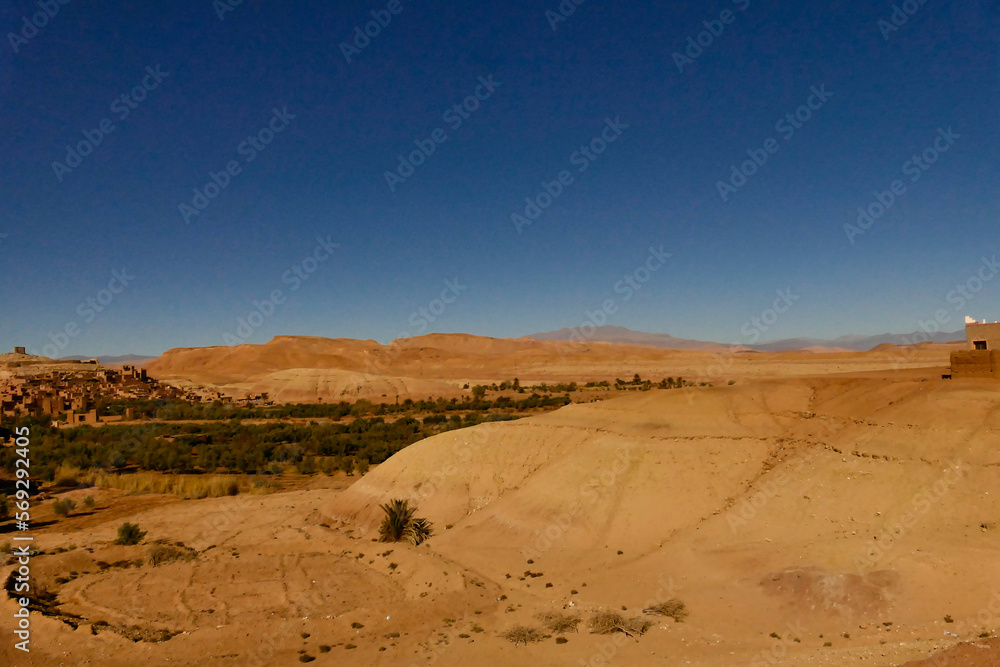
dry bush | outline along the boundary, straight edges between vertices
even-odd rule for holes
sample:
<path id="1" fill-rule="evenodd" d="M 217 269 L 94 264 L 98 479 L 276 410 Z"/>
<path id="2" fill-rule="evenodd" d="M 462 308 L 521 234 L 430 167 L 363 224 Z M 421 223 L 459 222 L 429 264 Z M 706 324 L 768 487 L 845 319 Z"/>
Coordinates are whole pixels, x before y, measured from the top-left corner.
<path id="1" fill-rule="evenodd" d="M 198 556 L 195 550 L 180 544 L 174 545 L 163 543 L 156 543 L 149 548 L 148 553 L 148 557 L 150 565 L 155 566 L 177 561 L 184 561 L 193 560 Z"/>
<path id="2" fill-rule="evenodd" d="M 631 637 L 642 635 L 652 624 L 641 616 L 627 618 L 616 612 L 607 611 L 597 613 L 590 621 L 591 633 L 602 634 L 612 634 L 616 632 L 621 632 Z"/>
<path id="3" fill-rule="evenodd" d="M 147 533 L 145 531 L 141 531 L 138 525 L 127 522 L 125 522 L 118 528 L 118 537 L 114 544 L 129 546 L 136 545 L 140 543 Z"/>
<path id="4" fill-rule="evenodd" d="M 537 629 L 529 626 L 517 625 L 504 632 L 502 636 L 507 640 L 517 645 L 521 642 L 525 644 L 539 642 L 543 639 L 542 633 Z"/>
<path id="5" fill-rule="evenodd" d="M 64 499 L 60 499 L 53 502 L 53 511 L 57 516 L 66 517 L 75 509 L 76 503 L 71 499 L 68 498 Z"/>
<path id="6" fill-rule="evenodd" d="M 538 619 L 547 630 L 553 633 L 560 634 L 571 631 L 579 632 L 577 627 L 581 619 L 574 615 L 555 612 L 544 612 L 537 615 Z"/>
<path id="7" fill-rule="evenodd" d="M 684 602 L 676 598 L 664 602 L 644 609 L 644 613 L 665 616 L 673 618 L 677 623 L 682 622 L 687 617 L 689 613 Z"/>
<path id="8" fill-rule="evenodd" d="M 55 470 L 53 485 L 58 487 L 63 486 L 74 487 L 79 486 L 83 476 L 81 468 L 64 463 Z"/>
<path id="9" fill-rule="evenodd" d="M 256 485 L 248 487 L 240 477 L 231 475 L 173 475 L 150 472 L 141 472 L 132 474 L 115 474 L 97 473 L 92 475 L 92 483 L 97 487 L 118 489 L 135 493 L 173 494 L 185 499 L 197 499 L 233 496 L 246 491 L 260 491 L 264 489 Z"/>

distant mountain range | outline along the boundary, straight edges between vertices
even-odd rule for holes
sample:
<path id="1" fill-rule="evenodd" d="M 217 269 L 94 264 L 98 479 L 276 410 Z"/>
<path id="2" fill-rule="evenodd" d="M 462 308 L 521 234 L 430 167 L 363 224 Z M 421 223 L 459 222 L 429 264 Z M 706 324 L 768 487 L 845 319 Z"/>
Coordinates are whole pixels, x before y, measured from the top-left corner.
<path id="1" fill-rule="evenodd" d="M 582 338 L 578 328 L 577 330 L 566 328 L 548 332 L 531 334 L 527 338 L 544 341 L 572 341 L 603 342 L 632 345 L 643 345 L 669 349 L 722 349 L 730 346 L 712 342 L 680 338 L 668 334 L 648 333 L 631 330 L 624 327 L 607 325 L 596 328 L 592 334 Z"/>
<path id="2" fill-rule="evenodd" d="M 147 356 L 131 354 L 114 356 L 100 356 L 96 357 L 101 364 L 128 363 L 134 362 L 138 363 L 158 358 L 154 356 Z M 95 357 L 89 357 L 77 355 L 61 358 L 60 361 L 80 361 L 90 359 Z"/>
<path id="3" fill-rule="evenodd" d="M 835 348 L 854 351 L 867 351 L 883 344 L 906 345 L 915 340 L 943 343 L 965 340 L 965 331 L 928 334 L 917 332 L 909 334 L 891 334 L 869 335 L 847 334 L 834 339 L 794 338 L 773 341 L 751 345 L 739 345 L 744 348 L 760 351 L 790 351 L 814 348 Z M 592 334 L 586 337 L 585 341 L 649 346 L 671 349 L 698 349 L 709 350 L 732 347 L 728 344 L 679 338 L 671 335 L 634 331 L 624 327 L 607 325 L 596 328 Z M 546 341 L 567 341 L 580 339 L 580 334 L 568 327 L 554 331 L 532 334 L 528 338 Z"/>

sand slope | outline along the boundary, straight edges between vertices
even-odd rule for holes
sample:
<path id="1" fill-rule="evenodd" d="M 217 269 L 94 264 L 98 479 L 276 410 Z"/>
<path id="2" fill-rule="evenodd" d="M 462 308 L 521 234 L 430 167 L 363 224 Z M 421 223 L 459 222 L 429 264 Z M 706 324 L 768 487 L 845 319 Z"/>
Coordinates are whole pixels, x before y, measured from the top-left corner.
<path id="1" fill-rule="evenodd" d="M 1000 627 L 1000 390 L 989 380 L 940 380 L 927 372 L 885 377 L 824 377 L 747 381 L 732 386 L 634 393 L 600 403 L 574 405 L 538 417 L 444 433 L 408 447 L 342 492 L 331 489 L 137 506 L 134 517 L 152 537 L 182 542 L 198 551 L 195 561 L 101 569 L 98 564 L 142 560 L 146 547 L 111 546 L 118 519 L 45 535 L 38 545 L 50 553 L 34 561 L 38 577 L 57 590 L 64 609 L 84 618 L 76 631 L 50 618 L 34 617 L 39 647 L 24 664 L 207 664 L 293 664 L 302 650 L 322 664 L 379 665 L 840 665 L 845 664 L 900 665 Z M 683 624 L 659 618 L 641 639 L 571 632 L 562 646 L 551 639 L 517 648 L 498 635 L 517 623 L 535 624 L 538 612 L 590 613 L 613 609 L 630 615 L 673 596 L 685 601 L 691 614 Z M 380 501 L 409 497 L 435 526 L 435 536 L 422 546 L 375 543 Z M 90 628 L 98 621 L 180 633 L 164 643 L 133 642 L 112 631 Z M 991 649 L 971 645 L 954 652 L 982 655 Z M 59 586 L 52 581 L 69 570 L 79 575 Z M 7 665 L 12 648 L 3 645 L 0 660 Z M 72 544 L 81 547 L 62 554 L 51 550 Z M 12 612 L 12 602 L 3 599 L 0 614 Z"/>

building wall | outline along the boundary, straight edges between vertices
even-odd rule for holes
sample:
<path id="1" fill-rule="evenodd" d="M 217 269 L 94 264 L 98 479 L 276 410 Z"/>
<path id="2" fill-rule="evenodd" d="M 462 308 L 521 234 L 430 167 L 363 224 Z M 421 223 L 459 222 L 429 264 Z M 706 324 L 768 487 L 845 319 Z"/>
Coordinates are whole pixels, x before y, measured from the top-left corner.
<path id="1" fill-rule="evenodd" d="M 991 350 L 971 350 L 951 352 L 951 369 L 953 377 L 971 377 L 1000 379 L 1000 348 Z"/>
<path id="2" fill-rule="evenodd" d="M 986 350 L 1000 350 L 1000 323 L 990 323 L 986 324 L 966 324 L 967 345 L 969 350 L 975 350 L 975 341 L 986 341 Z"/>

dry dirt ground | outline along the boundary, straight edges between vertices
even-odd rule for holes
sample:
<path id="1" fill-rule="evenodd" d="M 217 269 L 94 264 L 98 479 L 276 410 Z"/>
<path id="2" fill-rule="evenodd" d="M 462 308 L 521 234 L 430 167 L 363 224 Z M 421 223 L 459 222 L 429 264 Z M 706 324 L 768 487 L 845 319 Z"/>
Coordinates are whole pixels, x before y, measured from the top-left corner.
<path id="1" fill-rule="evenodd" d="M 317 477 L 316 486 L 277 494 L 185 501 L 159 497 L 101 497 L 93 515 L 61 521 L 39 530 L 32 575 L 52 592 L 71 623 L 32 614 L 32 654 L 16 654 L 10 634 L 0 647 L 0 665 L 291 665 L 314 658 L 317 665 L 904 665 L 1000 665 L 1000 643 L 987 637 L 1000 627 L 1000 387 L 990 380 L 941 380 L 942 348 L 897 355 L 899 371 L 868 355 L 777 355 L 735 374 L 735 385 L 631 393 L 605 402 L 572 405 L 545 415 L 448 432 L 412 445 L 349 487 Z M 394 497 L 411 499 L 434 525 L 435 535 L 421 546 L 375 543 L 381 503 Z M 599 610 L 643 617 L 643 609 L 674 598 L 684 601 L 689 614 L 682 623 L 649 614 L 650 628 L 641 636 L 591 634 L 586 621 Z M 538 613 L 569 613 L 582 619 L 578 632 L 548 633 L 537 643 L 514 645 L 500 635 L 517 624 L 540 628 Z M 147 558 L 154 539 L 183 544 L 191 559 L 153 566 Z M 110 544 L 125 517 L 148 531 L 145 544 L 128 548 Z M 679 375 L 676 366 L 661 364 L 649 376 Z M 0 604 L 0 617 L 10 619 L 15 607 L 6 597 Z"/>
<path id="2" fill-rule="evenodd" d="M 819 353 L 804 351 L 780 353 L 734 352 L 724 350 L 668 350 L 650 347 L 587 342 L 579 343 L 537 341 L 532 339 L 498 339 L 460 334 L 432 334 L 381 345 L 373 341 L 280 336 L 263 345 L 175 349 L 144 365 L 151 377 L 186 387 L 205 387 L 238 397 L 265 392 L 280 402 L 351 401 L 361 398 L 376 400 L 462 396 L 462 385 L 489 384 L 518 377 L 523 385 L 545 382 L 574 382 L 629 379 L 636 373 L 651 380 L 681 376 L 693 382 L 724 383 L 732 379 L 912 369 L 948 365 L 949 352 L 965 345 L 927 344 L 905 347 L 885 345 L 869 352 Z"/>

